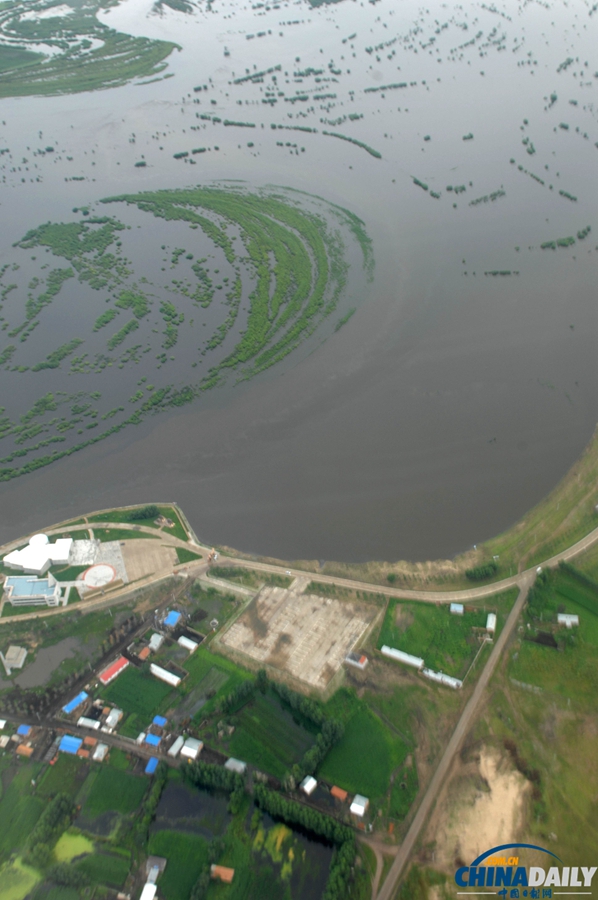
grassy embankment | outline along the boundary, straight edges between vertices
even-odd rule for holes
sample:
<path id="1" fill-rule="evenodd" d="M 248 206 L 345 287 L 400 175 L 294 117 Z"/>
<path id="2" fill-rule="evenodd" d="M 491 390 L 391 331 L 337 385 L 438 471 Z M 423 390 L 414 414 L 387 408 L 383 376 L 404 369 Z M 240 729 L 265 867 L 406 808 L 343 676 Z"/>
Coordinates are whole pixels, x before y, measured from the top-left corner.
<path id="1" fill-rule="evenodd" d="M 574 544 L 598 526 L 598 515 L 595 510 L 598 497 L 595 488 L 598 478 L 598 432 L 596 432 L 582 455 L 550 494 L 507 531 L 452 560 L 436 560 L 419 563 L 373 561 L 362 564 L 327 562 L 321 568 L 317 560 L 284 561 L 269 557 L 254 557 L 224 546 L 219 549 L 232 556 L 255 559 L 266 563 L 288 567 L 382 585 L 408 589 L 459 590 L 490 584 L 537 565 Z M 492 562 L 495 555 L 499 557 L 496 572 L 492 577 L 480 580 L 466 578 L 465 571 Z"/>

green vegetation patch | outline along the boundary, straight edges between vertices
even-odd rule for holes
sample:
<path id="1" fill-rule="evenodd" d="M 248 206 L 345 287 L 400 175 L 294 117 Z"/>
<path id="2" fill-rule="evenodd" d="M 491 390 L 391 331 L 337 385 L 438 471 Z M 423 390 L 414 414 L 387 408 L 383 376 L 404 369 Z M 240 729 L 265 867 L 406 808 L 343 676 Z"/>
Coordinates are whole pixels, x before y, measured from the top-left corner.
<path id="1" fill-rule="evenodd" d="M 405 761 L 409 747 L 384 724 L 380 718 L 352 693 L 343 689 L 334 695 L 325 707 L 327 714 L 345 721 L 345 732 L 338 744 L 333 747 L 318 770 L 318 776 L 353 793 L 361 793 L 375 802 L 385 795 L 388 790 L 392 772 Z"/>
<path id="2" fill-rule="evenodd" d="M 59 753 L 56 762 L 47 769 L 39 784 L 38 793 L 47 797 L 53 796 L 60 792 L 66 794 L 73 800 L 89 773 L 89 765 L 78 757 L 63 753 Z"/>
<path id="3" fill-rule="evenodd" d="M 308 731 L 294 720 L 292 715 L 281 707 L 281 703 L 271 690 L 264 696 L 258 690 L 250 703 L 245 706 L 236 718 L 237 722 L 234 733 L 228 744 L 230 755 L 244 760 L 254 765 L 261 770 L 280 778 L 298 762 L 313 743 L 315 738 L 313 731 Z"/>
<path id="4" fill-rule="evenodd" d="M 20 859 L 16 859 L 12 864 L 7 865 L 0 869 L 0 900 L 23 900 L 42 878 L 36 870 L 22 863 Z"/>
<path id="5" fill-rule="evenodd" d="M 426 666 L 436 671 L 441 671 L 456 677 L 463 677 L 480 644 L 474 628 L 485 629 L 487 614 L 477 610 L 466 611 L 462 616 L 450 614 L 448 603 L 438 607 L 433 604 L 401 601 L 393 599 L 389 602 L 378 641 L 378 648 L 387 645 L 424 659 Z"/>
<path id="6" fill-rule="evenodd" d="M 85 337 L 72 337 L 32 368 L 51 371 L 70 356 L 70 376 L 96 375 L 98 382 L 104 370 L 115 365 L 122 370 L 154 351 L 157 384 L 138 383 L 127 405 L 109 407 L 110 392 L 89 394 L 90 402 L 74 402 L 69 416 L 60 414 L 66 398 L 50 392 L 12 422 L 7 416 L 0 423 L 0 438 L 11 438 L 10 452 L 0 458 L 0 482 L 46 465 L 93 444 L 160 411 L 192 402 L 209 390 L 230 381 L 246 380 L 281 362 L 313 334 L 337 308 L 348 284 L 349 258 L 357 259 L 346 242 L 359 244 L 365 277 L 372 279 L 373 248 L 362 221 L 350 211 L 301 192 L 279 189 L 252 193 L 237 186 L 158 191 L 107 198 L 101 202 L 116 207 L 125 203 L 145 214 L 202 232 L 201 241 L 224 257 L 226 269 L 208 272 L 206 256 L 188 265 L 179 259 L 194 260 L 195 254 L 178 247 L 171 255 L 173 266 L 180 265 L 182 277 L 161 288 L 170 294 L 157 303 L 164 327 L 154 329 L 150 320 L 151 296 L 138 286 L 144 283 L 124 253 L 129 239 L 126 226 L 115 217 L 89 214 L 87 207 L 80 222 L 47 223 L 28 232 L 15 246 L 22 251 L 43 248 L 70 264 L 31 279 L 25 313 L 17 310 L 15 323 L 6 323 L 9 338 L 20 337 L 0 352 L 17 373 L 31 367 L 28 357 L 20 356 L 20 347 L 38 325 L 44 326 L 52 313 L 52 302 L 70 278 L 100 293 L 111 306 L 102 311 L 90 303 L 89 331 L 99 336 L 84 343 L 90 352 L 74 353 Z M 215 325 L 204 333 L 192 328 L 190 313 L 214 303 L 215 296 L 219 299 Z M 176 520 L 169 533 L 186 540 L 185 528 Z M 193 334 L 201 341 L 194 351 L 187 345 Z M 179 361 L 176 354 L 184 340 L 187 344 Z M 110 322 L 121 326 L 111 334 Z"/>
<path id="7" fill-rule="evenodd" d="M 135 811 L 139 805 L 148 785 L 147 779 L 120 770 L 113 767 L 104 766 L 100 770 L 93 784 L 82 810 L 84 815 L 93 818 L 112 810 L 126 815 Z"/>
<path id="8" fill-rule="evenodd" d="M 56 861 L 60 863 L 69 862 L 78 856 L 85 854 L 93 853 L 94 849 L 93 843 L 83 834 L 66 831 L 60 838 L 54 848 L 54 854 Z"/>
<path id="9" fill-rule="evenodd" d="M 175 831 L 166 830 L 153 833 L 150 837 L 148 848 L 150 854 L 168 858 L 173 864 L 167 866 L 159 881 L 159 889 L 167 900 L 188 900 L 192 889 L 202 869 L 208 863 L 208 846 L 206 841 L 198 836 Z"/>
<path id="10" fill-rule="evenodd" d="M 509 675 L 517 681 L 537 689 L 566 697 L 573 704 L 584 704 L 594 698 L 598 689 L 598 587 L 571 566 L 556 570 L 542 572 L 530 593 L 526 610 L 526 628 L 519 649 L 510 656 Z M 560 612 L 579 616 L 579 626 L 570 629 L 559 627 L 556 620 Z"/>
<path id="11" fill-rule="evenodd" d="M 130 860 L 127 856 L 117 855 L 109 853 L 95 853 L 75 863 L 75 869 L 85 875 L 92 884 L 101 884 L 118 888 L 122 886 L 128 874 L 130 867 Z"/>
<path id="12" fill-rule="evenodd" d="M 166 66 L 165 60 L 177 45 L 172 43 L 125 35 L 103 25 L 95 15 L 101 4 L 93 4 L 75 9 L 70 15 L 23 20 L 20 15 L 30 8 L 21 2 L 3 3 L 0 9 L 0 35 L 4 42 L 22 41 L 23 47 L 11 47 L 4 44 L 0 47 L 1 97 L 74 93 L 122 85 L 136 78 L 155 75 L 163 71 Z M 45 44 L 54 50 L 53 56 L 27 50 L 28 46 L 37 49 Z M 52 7 L 50 2 L 41 2 L 34 7 L 36 12 L 42 13 Z"/>
<path id="13" fill-rule="evenodd" d="M 129 665 L 106 689 L 102 688 L 102 697 L 109 702 L 130 713 L 136 713 L 146 721 L 150 720 L 163 702 L 174 691 L 170 686 L 141 670 Z"/>

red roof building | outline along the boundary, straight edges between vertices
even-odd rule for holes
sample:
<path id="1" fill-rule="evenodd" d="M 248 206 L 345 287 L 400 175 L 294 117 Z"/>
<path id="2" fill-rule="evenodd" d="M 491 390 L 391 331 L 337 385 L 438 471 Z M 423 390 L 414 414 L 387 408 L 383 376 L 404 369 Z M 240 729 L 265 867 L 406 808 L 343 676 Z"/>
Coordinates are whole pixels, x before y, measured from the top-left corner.
<path id="1" fill-rule="evenodd" d="M 99 678 L 102 684 L 107 685 L 115 678 L 129 665 L 129 661 L 122 656 L 100 673 Z"/>

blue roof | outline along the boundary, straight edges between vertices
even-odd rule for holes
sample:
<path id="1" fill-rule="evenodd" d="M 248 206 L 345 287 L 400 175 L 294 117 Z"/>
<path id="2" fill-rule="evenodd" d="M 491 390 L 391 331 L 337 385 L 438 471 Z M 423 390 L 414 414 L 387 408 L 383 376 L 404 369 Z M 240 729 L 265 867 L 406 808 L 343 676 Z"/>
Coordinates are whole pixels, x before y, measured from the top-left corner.
<path id="1" fill-rule="evenodd" d="M 167 720 L 164 716 L 156 715 L 153 720 L 153 724 L 157 725 L 159 727 L 163 728 L 167 724 Z"/>
<path id="2" fill-rule="evenodd" d="M 158 759 L 155 757 L 150 757 L 145 769 L 145 773 L 150 775 L 155 772 L 158 765 Z"/>
<path id="3" fill-rule="evenodd" d="M 173 627 L 177 624 L 181 617 L 181 613 L 174 611 L 170 611 L 164 620 L 164 624 L 169 627 Z"/>
<path id="4" fill-rule="evenodd" d="M 24 736 L 30 735 L 29 734 L 31 730 L 31 726 L 25 724 L 21 724 L 17 729 L 17 735 Z"/>
<path id="5" fill-rule="evenodd" d="M 50 585 L 49 579 L 39 579 L 29 576 L 10 576 L 6 579 L 5 588 L 13 587 L 13 598 L 28 597 L 33 597 L 41 595 L 52 597 L 55 593 L 55 585 Z"/>
<path id="6" fill-rule="evenodd" d="M 67 715 L 70 714 L 82 704 L 90 696 L 84 691 L 82 691 L 74 698 L 62 708 L 62 711 L 66 713 Z"/>
<path id="7" fill-rule="evenodd" d="M 63 752 L 75 755 L 83 743 L 82 739 L 68 735 L 64 735 L 61 740 L 58 749 Z"/>
<path id="8" fill-rule="evenodd" d="M 151 745 L 156 747 L 160 744 L 161 738 L 155 735 L 151 734 L 147 734 L 145 738 L 145 742 Z"/>

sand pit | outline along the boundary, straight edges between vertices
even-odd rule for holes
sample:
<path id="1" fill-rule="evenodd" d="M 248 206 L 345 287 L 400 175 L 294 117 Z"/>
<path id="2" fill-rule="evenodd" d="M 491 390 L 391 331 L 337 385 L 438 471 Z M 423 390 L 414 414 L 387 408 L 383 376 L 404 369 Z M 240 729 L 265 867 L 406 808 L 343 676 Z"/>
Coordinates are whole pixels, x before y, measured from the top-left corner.
<path id="1" fill-rule="evenodd" d="M 432 823 L 428 833 L 428 840 L 436 840 L 435 865 L 452 869 L 457 859 L 463 860 L 466 865 L 488 848 L 515 840 L 523 824 L 524 803 L 530 783 L 492 748 L 484 747 L 481 752 L 478 769 L 478 778 L 464 776 L 444 800 L 436 824 Z M 488 789 L 476 787 L 475 781 L 479 782 L 479 775 L 487 783 Z"/>

